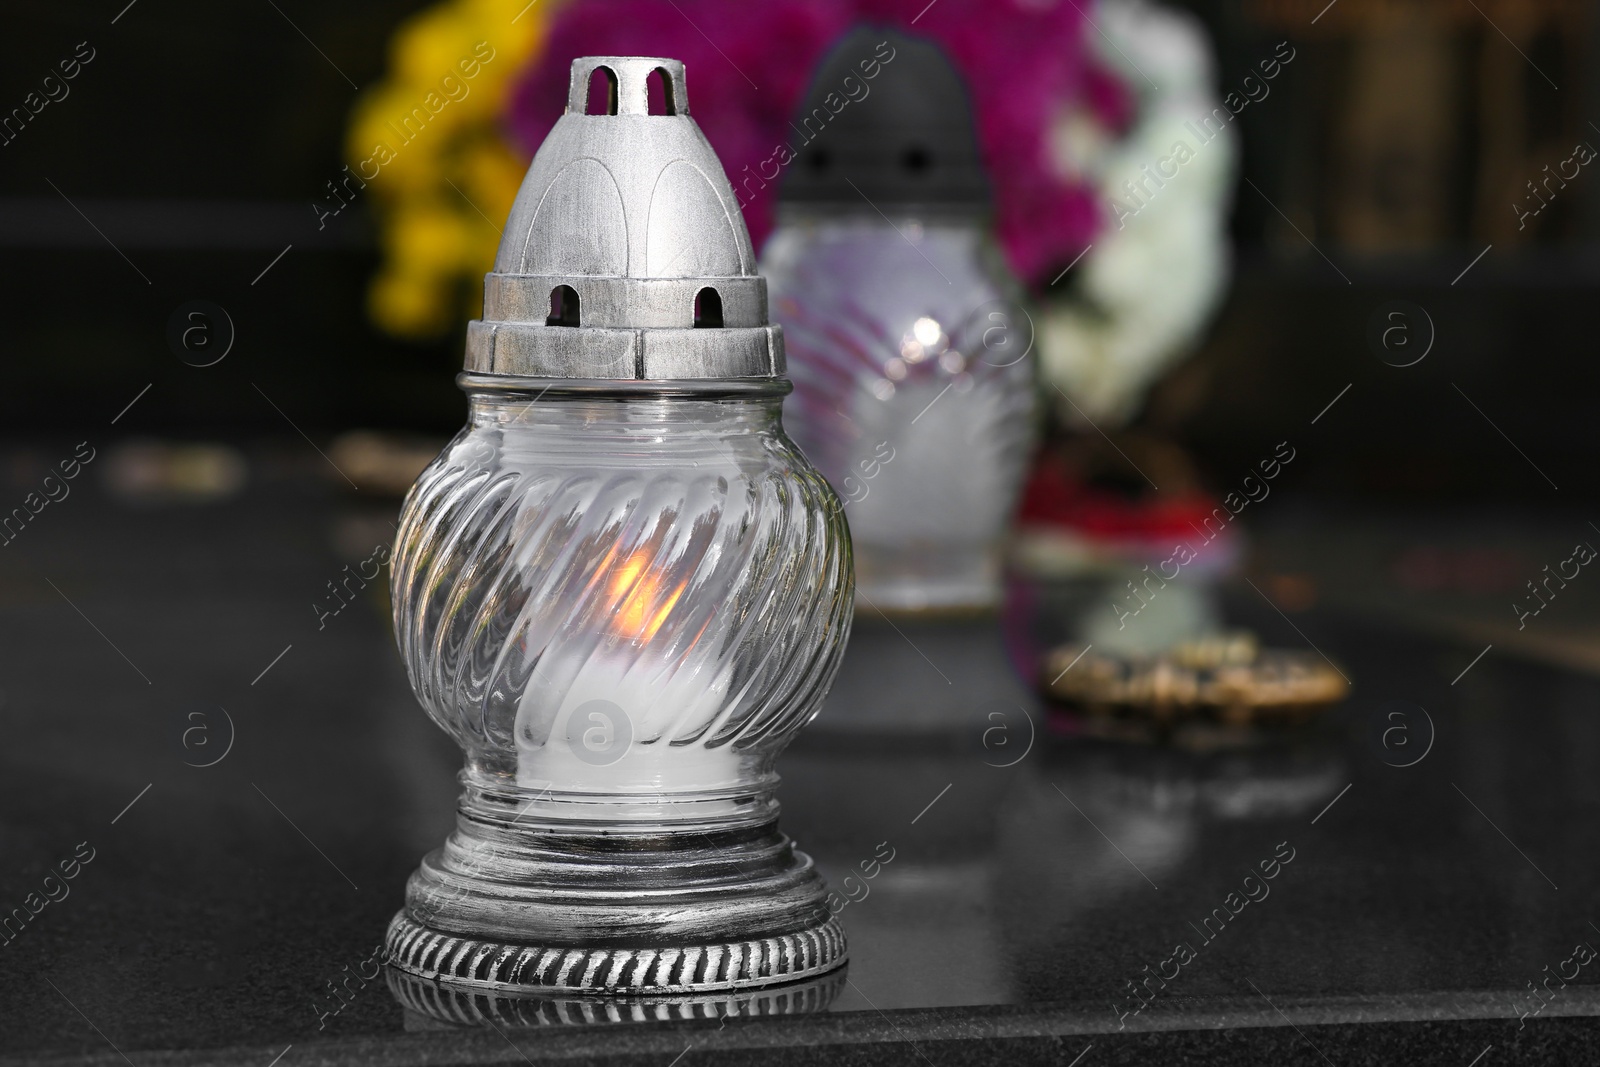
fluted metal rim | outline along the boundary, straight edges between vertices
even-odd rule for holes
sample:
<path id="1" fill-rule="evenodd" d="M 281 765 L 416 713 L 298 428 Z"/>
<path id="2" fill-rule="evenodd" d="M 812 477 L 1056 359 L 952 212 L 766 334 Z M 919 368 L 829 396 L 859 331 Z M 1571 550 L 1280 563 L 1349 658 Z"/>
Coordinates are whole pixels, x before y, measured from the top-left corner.
<path id="1" fill-rule="evenodd" d="M 532 991 L 566 994 L 635 995 L 680 994 L 759 988 L 823 975 L 843 965 L 848 957 L 846 938 L 836 918 L 830 917 L 818 926 L 764 938 L 675 946 L 537 946 L 458 936 L 421 925 L 402 910 L 391 921 L 385 939 L 385 956 L 392 967 L 439 984 L 487 990 Z"/>
<path id="2" fill-rule="evenodd" d="M 575 996 L 556 993 L 491 991 L 446 985 L 426 980 L 391 966 L 385 968 L 385 981 L 392 994 L 405 1009 L 437 1025 L 453 1028 L 489 1025 L 524 1029 L 672 1021 L 746 1019 L 820 1012 L 828 1008 L 846 983 L 846 969 L 839 968 L 821 976 L 749 990 L 639 996 Z"/>

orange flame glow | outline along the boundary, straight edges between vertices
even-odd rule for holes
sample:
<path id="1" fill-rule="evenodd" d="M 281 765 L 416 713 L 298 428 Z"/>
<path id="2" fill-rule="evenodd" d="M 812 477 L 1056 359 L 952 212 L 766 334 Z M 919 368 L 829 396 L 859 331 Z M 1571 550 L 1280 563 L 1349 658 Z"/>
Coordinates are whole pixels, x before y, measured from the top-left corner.
<path id="1" fill-rule="evenodd" d="M 683 591 L 683 582 L 671 590 L 663 590 L 660 576 L 649 569 L 650 559 L 644 552 L 636 552 L 618 566 L 611 579 L 608 591 L 616 606 L 613 613 L 613 628 L 620 636 L 633 640 L 649 641 L 662 626 Z"/>

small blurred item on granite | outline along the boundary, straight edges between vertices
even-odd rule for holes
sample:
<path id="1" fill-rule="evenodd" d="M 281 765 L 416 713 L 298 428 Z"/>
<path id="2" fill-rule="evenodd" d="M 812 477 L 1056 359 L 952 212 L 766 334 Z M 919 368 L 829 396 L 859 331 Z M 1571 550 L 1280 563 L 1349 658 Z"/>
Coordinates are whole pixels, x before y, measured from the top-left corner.
<path id="1" fill-rule="evenodd" d="M 1311 652 L 1261 649 L 1255 634 L 1237 630 L 1199 641 L 1180 642 L 1158 655 L 1125 656 L 1097 653 L 1087 647 L 1068 645 L 1052 650 L 1042 667 L 1041 684 L 1048 696 L 1094 717 L 1123 717 L 1172 726 L 1186 720 L 1211 719 L 1232 726 L 1301 723 L 1345 698 L 1350 684 L 1337 667 Z"/>
<path id="2" fill-rule="evenodd" d="M 987 190 L 961 80 L 936 46 L 881 29 L 862 29 L 846 38 L 824 63 L 796 119 L 807 124 L 829 115 L 825 101 L 870 64 L 880 67 L 872 105 L 847 109 L 818 131 L 786 177 L 777 228 L 762 255 L 775 318 L 783 327 L 795 391 L 786 404 L 790 434 L 840 493 L 849 518 L 863 610 L 908 611 L 992 608 L 1000 593 L 1000 550 L 1032 449 L 1034 386 L 1027 315 L 1016 300 L 1020 290 L 989 238 Z"/>
<path id="3" fill-rule="evenodd" d="M 225 501 L 237 495 L 248 481 L 248 465 L 242 453 L 231 445 L 216 443 L 158 441 L 146 439 L 130 439 L 110 446 L 101 471 L 102 484 L 113 497 L 125 503 L 140 505 L 205 504 Z"/>
<path id="4" fill-rule="evenodd" d="M 1243 534 L 1235 524 L 1216 521 L 1220 502 L 1202 489 L 1201 476 L 1180 446 L 1152 435 L 1118 434 L 1131 460 L 1107 453 L 1087 436 L 1075 436 L 1043 448 L 1024 487 L 1017 523 L 1013 560 L 1024 572 L 1049 579 L 1107 574 L 1169 559 L 1179 541 L 1189 545 L 1194 557 L 1180 564 L 1186 572 L 1214 577 L 1230 572 L 1242 556 Z M 1145 493 L 1146 483 L 1126 468 L 1129 461 L 1158 482 L 1162 491 Z"/>
<path id="5" fill-rule="evenodd" d="M 363 430 L 346 432 L 335 438 L 329 447 L 329 462 L 362 492 L 403 497 L 424 469 L 439 453 L 446 443 L 442 439 Z"/>
<path id="6" fill-rule="evenodd" d="M 1180 446 L 1152 435 L 1123 432 L 1120 453 L 1095 446 L 1098 439 L 1080 435 L 1053 442 L 1043 450 L 1025 488 L 1010 562 L 1020 573 L 1079 590 L 1069 610 L 1072 637 L 1113 657 L 1157 654 L 1176 643 L 1214 635 L 1224 623 L 1218 581 L 1238 568 L 1249 540 L 1231 510 L 1201 489 L 1200 476 Z M 1137 474 L 1127 474 L 1128 462 L 1159 481 L 1161 492 L 1150 492 Z"/>

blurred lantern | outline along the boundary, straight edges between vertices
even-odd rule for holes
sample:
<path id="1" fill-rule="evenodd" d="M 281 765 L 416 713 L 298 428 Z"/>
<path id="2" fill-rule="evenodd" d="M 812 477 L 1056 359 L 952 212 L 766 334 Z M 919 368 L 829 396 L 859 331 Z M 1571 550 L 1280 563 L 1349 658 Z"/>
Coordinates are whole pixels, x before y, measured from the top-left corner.
<path id="1" fill-rule="evenodd" d="M 485 287 L 484 319 L 469 324 L 464 387 L 470 398 L 470 424 L 422 475 L 406 502 L 392 570 L 396 633 L 413 688 L 430 715 L 467 751 L 458 830 L 414 873 L 387 940 L 392 962 L 424 980 L 557 995 L 694 993 L 745 989 L 821 976 L 844 963 L 844 939 L 812 863 L 777 830 L 775 757 L 818 708 L 836 671 L 852 618 L 849 538 L 833 492 L 782 432 L 783 333 L 767 323 L 765 286 L 725 175 L 689 112 L 681 62 L 604 56 L 573 62 L 567 108 L 529 167 Z"/>
<path id="2" fill-rule="evenodd" d="M 986 187 L 961 80 L 935 45 L 878 30 L 860 30 L 845 39 L 822 66 L 794 124 L 809 138 L 784 181 L 778 226 L 763 254 L 777 320 L 785 326 L 796 389 L 788 409 L 795 438 L 846 499 L 863 600 L 879 608 L 909 610 L 984 607 L 998 599 L 1000 543 L 1017 499 L 1032 436 L 1031 324 L 1013 298 L 1017 288 L 989 238 Z M 861 84 L 862 63 L 885 59 L 878 42 L 888 39 L 889 67 L 872 83 L 870 103 L 838 108 L 839 95 Z"/>

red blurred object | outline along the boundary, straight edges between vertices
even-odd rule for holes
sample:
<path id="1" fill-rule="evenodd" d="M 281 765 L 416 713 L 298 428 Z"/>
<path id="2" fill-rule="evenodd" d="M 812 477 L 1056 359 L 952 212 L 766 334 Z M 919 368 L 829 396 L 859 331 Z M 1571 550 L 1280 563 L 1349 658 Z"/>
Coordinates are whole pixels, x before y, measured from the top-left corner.
<path id="1" fill-rule="evenodd" d="M 1047 453 L 1037 463 L 1024 488 L 1019 513 L 1019 525 L 1069 528 L 1089 537 L 1107 541 L 1193 539 L 1221 504 L 1216 498 L 1202 492 L 1154 493 L 1135 495 L 1089 484 L 1073 475 L 1073 466 Z"/>

